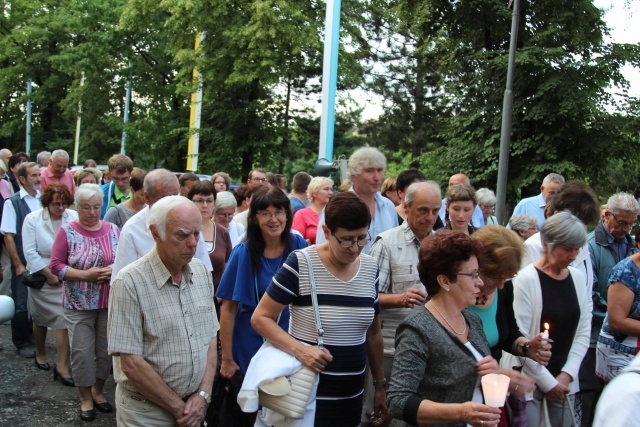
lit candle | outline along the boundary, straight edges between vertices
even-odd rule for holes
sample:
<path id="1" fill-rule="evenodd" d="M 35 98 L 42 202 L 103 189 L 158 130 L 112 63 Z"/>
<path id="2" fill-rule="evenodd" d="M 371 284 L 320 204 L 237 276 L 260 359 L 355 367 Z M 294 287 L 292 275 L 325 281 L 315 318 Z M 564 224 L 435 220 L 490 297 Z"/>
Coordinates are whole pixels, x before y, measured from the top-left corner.
<path id="1" fill-rule="evenodd" d="M 544 327 L 545 329 L 543 333 L 542 334 L 542 339 L 546 339 L 545 340 L 549 339 L 549 325 L 548 323 L 544 323 Z"/>

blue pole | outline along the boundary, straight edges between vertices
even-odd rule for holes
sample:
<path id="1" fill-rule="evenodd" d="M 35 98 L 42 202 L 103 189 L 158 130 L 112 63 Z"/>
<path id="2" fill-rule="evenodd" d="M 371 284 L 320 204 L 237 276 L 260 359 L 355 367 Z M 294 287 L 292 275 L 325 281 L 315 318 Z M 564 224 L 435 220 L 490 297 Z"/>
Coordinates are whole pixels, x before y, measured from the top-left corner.
<path id="1" fill-rule="evenodd" d="M 32 83 L 32 79 L 29 77 L 27 87 L 27 95 L 28 97 L 27 102 L 26 125 L 26 152 L 28 156 L 30 154 L 31 142 L 31 122 L 32 108 L 31 103 Z"/>
<path id="2" fill-rule="evenodd" d="M 324 51 L 323 70 L 322 101 L 322 109 L 320 130 L 319 151 L 319 158 L 325 158 L 331 161 L 333 156 L 334 131 L 335 121 L 335 101 L 337 82 L 340 22 L 341 0 L 328 0 L 326 14 Z"/>

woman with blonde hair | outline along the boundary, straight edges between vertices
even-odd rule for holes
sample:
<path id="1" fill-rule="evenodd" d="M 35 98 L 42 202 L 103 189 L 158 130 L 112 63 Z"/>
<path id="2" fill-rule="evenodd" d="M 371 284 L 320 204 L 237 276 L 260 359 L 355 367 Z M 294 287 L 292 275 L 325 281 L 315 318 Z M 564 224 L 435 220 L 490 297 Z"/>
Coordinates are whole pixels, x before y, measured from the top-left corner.
<path id="1" fill-rule="evenodd" d="M 472 217 L 477 204 L 475 191 L 472 186 L 464 184 L 458 184 L 449 188 L 446 200 L 445 227 L 451 230 L 460 232 L 469 235 L 476 231 L 477 227 L 472 222 Z"/>
<path id="2" fill-rule="evenodd" d="M 310 182 L 307 189 L 307 195 L 312 204 L 308 207 L 300 210 L 295 213 L 293 221 L 292 228 L 302 234 L 308 244 L 315 244 L 319 218 L 320 214 L 327 204 L 333 194 L 333 180 L 325 177 L 314 177 Z"/>

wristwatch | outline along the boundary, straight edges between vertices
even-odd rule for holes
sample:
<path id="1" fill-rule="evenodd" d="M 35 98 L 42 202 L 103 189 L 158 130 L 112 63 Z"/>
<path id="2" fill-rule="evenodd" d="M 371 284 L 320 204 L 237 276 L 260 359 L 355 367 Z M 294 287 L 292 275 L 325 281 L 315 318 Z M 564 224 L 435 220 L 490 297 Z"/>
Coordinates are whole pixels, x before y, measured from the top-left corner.
<path id="1" fill-rule="evenodd" d="M 206 402 L 206 404 L 210 404 L 211 402 L 211 395 L 203 390 L 199 389 L 197 392 L 197 394 L 198 394 L 204 398 Z"/>
<path id="2" fill-rule="evenodd" d="M 386 378 L 384 378 L 380 380 L 375 380 L 374 378 L 373 382 L 374 388 L 381 387 L 386 387 L 387 383 L 387 382 Z"/>

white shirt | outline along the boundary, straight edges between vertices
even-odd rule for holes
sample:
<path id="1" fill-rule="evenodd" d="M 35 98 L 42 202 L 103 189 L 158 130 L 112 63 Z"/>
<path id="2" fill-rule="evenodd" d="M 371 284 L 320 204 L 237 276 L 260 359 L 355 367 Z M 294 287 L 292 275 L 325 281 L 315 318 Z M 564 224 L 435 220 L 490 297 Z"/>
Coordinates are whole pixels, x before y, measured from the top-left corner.
<path id="1" fill-rule="evenodd" d="M 115 260 L 112 266 L 112 282 L 117 276 L 119 271 L 148 253 L 154 248 L 156 244 L 148 228 L 148 223 L 149 207 L 147 206 L 127 221 L 121 231 L 118 243 Z M 209 255 L 206 249 L 202 234 L 197 245 L 194 257 L 204 262 L 209 271 L 213 270 Z"/>
<path id="2" fill-rule="evenodd" d="M 237 214 L 233 217 L 232 222 L 234 222 L 241 225 L 246 231 L 247 225 L 247 220 L 249 212 L 249 209 Z"/>
<path id="3" fill-rule="evenodd" d="M 9 233 L 16 234 L 16 227 L 17 223 L 16 212 L 11 202 L 7 199 L 5 202 L 2 215 L 2 221 L 0 225 L 0 232 L 3 234 Z M 21 187 L 19 192 L 20 198 L 24 200 L 32 212 L 42 208 L 40 201 L 40 192 L 36 190 L 36 196 L 35 198 L 31 196 Z"/>
<path id="4" fill-rule="evenodd" d="M 42 208 L 27 215 L 23 223 L 22 233 L 23 247 L 23 251 L 28 267 L 31 272 L 37 272 L 49 266 L 50 261 L 49 259 L 50 253 L 56 234 L 48 209 Z M 78 219 L 78 215 L 75 210 L 65 209 L 61 219 L 61 225 L 66 224 Z"/>
<path id="5" fill-rule="evenodd" d="M 595 418 L 593 424 L 594 427 L 618 426 L 638 426 L 638 408 L 640 405 L 640 355 L 637 355 L 622 372 L 605 387 L 596 408 Z"/>
<path id="6" fill-rule="evenodd" d="M 229 232 L 230 239 L 232 243 L 232 247 L 234 247 L 240 242 L 240 238 L 245 234 L 245 229 L 242 224 L 231 221 L 229 224 L 228 232 Z"/>

